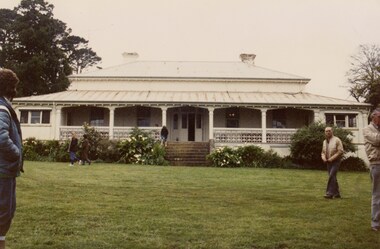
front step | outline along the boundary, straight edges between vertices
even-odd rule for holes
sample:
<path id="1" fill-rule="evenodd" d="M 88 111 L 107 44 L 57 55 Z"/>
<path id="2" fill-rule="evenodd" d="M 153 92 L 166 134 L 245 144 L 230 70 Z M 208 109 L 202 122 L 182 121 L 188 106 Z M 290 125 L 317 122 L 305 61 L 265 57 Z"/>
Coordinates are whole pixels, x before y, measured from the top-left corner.
<path id="1" fill-rule="evenodd" d="M 166 149 L 166 154 L 165 159 L 169 161 L 170 165 L 177 166 L 209 166 L 210 164 L 205 157 L 209 154 L 210 149 L 209 146 L 210 146 L 208 142 L 168 142 Z"/>

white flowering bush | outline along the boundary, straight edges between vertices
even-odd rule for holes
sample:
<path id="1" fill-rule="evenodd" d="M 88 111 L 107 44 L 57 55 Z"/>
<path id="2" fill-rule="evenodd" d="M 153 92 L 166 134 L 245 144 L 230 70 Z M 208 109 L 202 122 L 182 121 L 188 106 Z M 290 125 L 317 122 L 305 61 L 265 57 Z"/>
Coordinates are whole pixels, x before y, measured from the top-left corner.
<path id="1" fill-rule="evenodd" d="M 241 156 L 238 150 L 230 147 L 220 147 L 222 148 L 218 148 L 208 155 L 208 160 L 210 160 L 211 161 L 213 166 L 218 167 L 240 167 L 242 166 L 241 162 Z"/>
<path id="2" fill-rule="evenodd" d="M 139 129 L 135 128 L 127 139 L 118 143 L 118 149 L 120 154 L 120 158 L 119 162 L 135 164 L 154 165 L 167 165 L 168 163 L 164 158 L 165 154 L 165 150 L 154 140 L 150 134 Z"/>

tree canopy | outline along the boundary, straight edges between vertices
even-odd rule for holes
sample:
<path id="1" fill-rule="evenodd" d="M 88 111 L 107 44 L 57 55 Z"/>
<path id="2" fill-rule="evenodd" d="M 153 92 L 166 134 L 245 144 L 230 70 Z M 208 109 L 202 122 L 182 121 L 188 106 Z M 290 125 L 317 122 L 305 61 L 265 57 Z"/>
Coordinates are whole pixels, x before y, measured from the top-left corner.
<path id="1" fill-rule="evenodd" d="M 18 96 L 26 96 L 51 93 L 66 90 L 69 85 L 69 81 L 67 76 L 74 72 L 79 73 L 85 68 L 93 66 L 102 60 L 92 49 L 88 47 L 88 41 L 81 37 L 77 36 L 71 35 L 72 30 L 68 28 L 64 22 L 54 18 L 53 12 L 54 6 L 43 0 L 22 0 L 20 4 L 12 10 L 8 9 L 0 9 L 0 66 L 14 70 L 20 79 L 20 83 L 18 87 Z"/>
<path id="2" fill-rule="evenodd" d="M 352 85 L 349 89 L 351 95 L 358 101 L 363 101 L 372 105 L 372 108 L 376 108 L 380 103 L 380 47 L 377 45 L 360 45 L 359 50 L 357 54 L 351 57 L 351 69 L 347 72 L 348 82 Z"/>

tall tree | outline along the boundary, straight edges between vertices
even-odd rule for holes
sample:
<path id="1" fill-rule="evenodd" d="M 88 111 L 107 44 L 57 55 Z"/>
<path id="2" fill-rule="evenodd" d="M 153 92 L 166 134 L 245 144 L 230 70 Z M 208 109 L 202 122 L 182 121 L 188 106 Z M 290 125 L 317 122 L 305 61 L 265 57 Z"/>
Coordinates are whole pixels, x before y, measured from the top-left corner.
<path id="1" fill-rule="evenodd" d="M 373 108 L 377 107 L 380 103 L 380 47 L 377 45 L 359 45 L 359 52 L 355 55 L 351 57 L 351 69 L 347 72 L 348 80 L 351 85 L 349 89 L 351 95 L 358 101 L 363 101 L 371 104 Z"/>
<path id="2" fill-rule="evenodd" d="M 14 10 L 0 9 L 0 24 L 7 24 L 0 26 L 0 65 L 12 69 L 18 74 L 20 81 L 18 92 L 20 96 L 25 96 L 50 93 L 65 90 L 69 85 L 68 77 L 73 71 L 79 72 L 84 68 L 95 64 L 101 60 L 91 48 L 88 48 L 88 41 L 77 36 L 70 36 L 71 30 L 67 28 L 65 23 L 59 20 L 54 18 L 53 13 L 54 6 L 43 0 L 22 0 L 20 4 Z M 73 55 L 76 55 L 75 60 L 86 61 L 80 65 L 80 71 L 74 62 Z"/>

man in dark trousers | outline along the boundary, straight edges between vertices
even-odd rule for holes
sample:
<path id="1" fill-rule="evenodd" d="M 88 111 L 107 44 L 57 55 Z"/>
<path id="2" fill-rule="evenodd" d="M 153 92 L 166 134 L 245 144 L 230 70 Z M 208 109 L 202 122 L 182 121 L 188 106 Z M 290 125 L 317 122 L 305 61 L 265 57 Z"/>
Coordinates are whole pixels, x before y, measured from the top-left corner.
<path id="1" fill-rule="evenodd" d="M 333 135 L 332 127 L 325 127 L 325 139 L 323 143 L 321 157 L 324 163 L 326 163 L 329 176 L 328 182 L 326 190 L 325 198 L 329 199 L 336 198 L 341 198 L 339 187 L 337 179 L 337 174 L 341 159 L 344 153 L 342 141 L 337 137 Z"/>
<path id="2" fill-rule="evenodd" d="M 16 95 L 16 88 L 19 80 L 16 74 L 12 71 L 8 69 L 0 69 L 0 249 L 5 249 L 5 237 L 10 227 L 16 208 L 16 177 L 20 175 L 20 171 L 23 172 L 22 147 L 22 138 L 20 124 L 17 115 L 12 107 L 11 102 Z"/>

